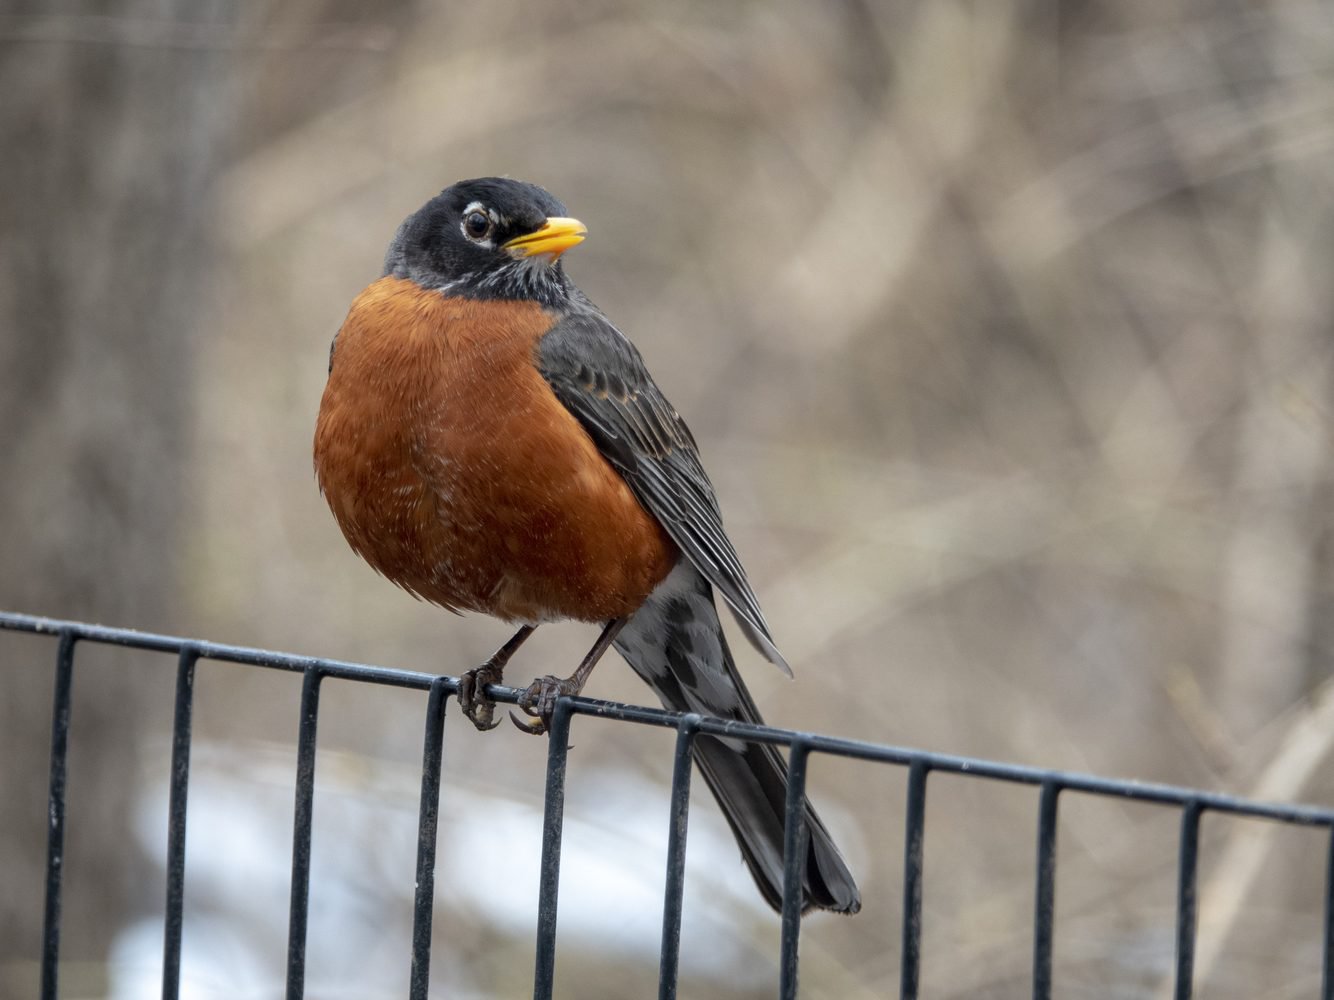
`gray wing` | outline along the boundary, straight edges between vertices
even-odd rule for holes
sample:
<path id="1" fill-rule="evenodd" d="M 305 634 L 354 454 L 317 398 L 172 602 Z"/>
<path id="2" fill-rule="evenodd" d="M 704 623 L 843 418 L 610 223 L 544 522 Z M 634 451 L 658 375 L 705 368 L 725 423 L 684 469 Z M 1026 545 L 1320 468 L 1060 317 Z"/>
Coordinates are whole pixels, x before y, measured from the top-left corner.
<path id="1" fill-rule="evenodd" d="M 538 342 L 537 366 L 562 404 L 578 419 L 609 463 L 622 475 L 639 501 L 661 524 L 678 547 L 724 597 L 748 638 L 766 658 L 791 675 L 791 670 L 776 647 L 757 600 L 733 546 L 725 533 L 714 489 L 701 464 L 696 443 L 685 423 L 652 380 L 636 348 L 598 311 L 581 303 Z"/>

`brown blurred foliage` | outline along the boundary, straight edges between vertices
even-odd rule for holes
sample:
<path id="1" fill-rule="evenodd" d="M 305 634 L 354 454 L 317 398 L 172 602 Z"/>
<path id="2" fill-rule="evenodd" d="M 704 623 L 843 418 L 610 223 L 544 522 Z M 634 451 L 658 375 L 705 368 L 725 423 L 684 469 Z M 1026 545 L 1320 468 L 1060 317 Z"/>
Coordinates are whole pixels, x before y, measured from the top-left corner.
<path id="1" fill-rule="evenodd" d="M 314 487 L 308 448 L 331 336 L 401 218 L 454 179 L 498 172 L 544 184 L 590 227 L 590 240 L 566 259 L 572 276 L 635 342 L 700 441 L 728 521 L 797 683 L 746 654 L 743 666 L 771 722 L 868 739 L 1285 798 L 1327 801 L 1334 610 L 1334 21 L 1323 4 L 1008 0 L 653 5 L 633 2 L 184 4 L 112 3 L 0 14 L 0 471 L 0 607 L 455 674 L 482 659 L 505 629 L 421 606 L 377 578 L 348 552 Z M 119 929 L 160 909 L 160 862 L 133 837 L 135 801 L 160 783 L 170 700 L 170 667 L 103 655 L 76 677 L 69 907 L 64 954 L 80 996 L 104 993 Z M 928 822 L 924 994 L 1012 997 L 1027 990 L 1035 797 L 944 778 L 934 785 Z M 1059 996 L 1156 996 L 1171 963 L 1172 817 L 1075 799 L 1063 808 L 1056 973 Z M 1310 995 L 1318 978 L 1319 840 L 1207 823 L 1198 980 L 1219 997 Z M 866 912 L 851 921 L 811 921 L 802 982 L 810 996 L 884 996 L 896 984 L 902 774 L 820 760 L 815 786 L 862 875 Z M 0 635 L 0 997 L 31 992 L 38 924 L 49 673 L 40 643 Z M 238 750 L 222 770 L 245 770 L 248 749 L 293 738 L 296 694 L 280 681 L 234 669 L 201 686 L 200 737 Z M 419 740 L 417 701 L 354 695 L 321 731 L 322 746 L 378 766 L 412 766 Z M 507 958 L 528 947 L 464 913 L 441 913 L 436 962 L 459 962 L 484 995 L 522 995 Z M 541 751 L 516 737 L 453 732 L 454 772 L 522 798 L 540 790 Z M 656 967 L 590 951 L 561 961 L 563 996 L 647 995 Z M 665 747 L 605 726 L 578 736 L 576 756 L 666 779 Z M 592 634 L 566 625 L 541 632 L 512 669 L 535 675 L 573 661 Z M 648 694 L 610 660 L 589 693 L 639 702 Z M 777 924 L 751 913 L 736 933 L 772 963 Z M 761 996 L 693 975 L 685 955 L 683 996 Z M 688 912 L 710 909 L 708 885 L 688 885 Z"/>

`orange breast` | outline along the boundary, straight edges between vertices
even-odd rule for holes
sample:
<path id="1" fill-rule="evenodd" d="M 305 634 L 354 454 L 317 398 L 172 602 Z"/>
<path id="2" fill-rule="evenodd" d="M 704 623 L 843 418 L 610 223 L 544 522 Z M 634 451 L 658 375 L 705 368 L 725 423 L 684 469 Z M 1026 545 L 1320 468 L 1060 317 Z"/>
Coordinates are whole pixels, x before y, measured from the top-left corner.
<path id="1" fill-rule="evenodd" d="M 537 303 L 483 302 L 447 298 L 402 279 L 384 278 L 369 286 L 354 302 L 338 337 L 315 433 L 315 465 L 319 483 L 349 544 L 380 573 L 418 596 L 452 609 L 482 611 L 507 620 L 535 623 L 566 618 L 600 622 L 632 613 L 673 566 L 678 553 L 659 524 L 644 510 L 577 421 L 556 398 L 534 365 L 535 344 L 552 322 Z"/>

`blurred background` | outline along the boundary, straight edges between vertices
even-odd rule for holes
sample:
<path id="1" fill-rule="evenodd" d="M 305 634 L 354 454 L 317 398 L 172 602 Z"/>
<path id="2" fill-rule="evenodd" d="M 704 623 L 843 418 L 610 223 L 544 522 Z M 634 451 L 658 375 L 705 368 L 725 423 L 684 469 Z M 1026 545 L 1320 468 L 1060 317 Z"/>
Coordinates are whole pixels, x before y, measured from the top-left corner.
<path id="1" fill-rule="evenodd" d="M 1320 2 L 961 0 L 645 4 L 626 0 L 366 4 L 335 0 L 16 4 L 0 18 L 0 608 L 451 674 L 477 664 L 508 635 L 504 625 L 423 606 L 374 575 L 345 546 L 312 480 L 310 445 L 330 339 L 401 219 L 457 178 L 502 173 L 548 186 L 591 231 L 567 270 L 635 342 L 700 441 L 730 529 L 797 679 L 789 683 L 735 637 L 742 668 L 771 723 L 839 735 L 1282 799 L 1332 801 L 1334 626 L 1334 15 Z M 64 996 L 138 998 L 158 993 L 172 660 L 85 648 L 76 667 L 61 985 Z M 206 662 L 197 684 L 182 996 L 272 998 L 282 981 L 298 686 L 291 676 Z M 328 682 L 320 728 L 308 997 L 400 997 L 406 990 L 423 696 Z M 605 998 L 653 995 L 672 736 L 578 719 L 573 737 L 557 995 Z M 513 997 L 529 993 L 544 746 L 509 729 L 475 734 L 451 709 L 446 741 L 433 983 L 440 997 Z M 933 778 L 927 816 L 923 996 L 1011 998 L 1029 990 L 1035 791 Z M 1158 997 L 1170 982 L 1177 819 L 1170 812 L 1068 796 L 1061 801 L 1056 996 Z M 1205 818 L 1197 984 L 1212 997 L 1315 996 L 1326 841 L 1318 834 Z M 904 775 L 894 769 L 819 758 L 812 791 L 860 877 L 866 908 L 857 918 L 811 917 L 803 938 L 803 996 L 874 998 L 897 990 Z M 0 634 L 0 998 L 36 995 L 52 648 L 45 639 Z M 754 893 L 715 806 L 699 785 L 692 816 L 680 993 L 710 999 L 773 995 L 779 924 Z M 513 681 L 572 668 L 594 631 L 569 624 L 542 629 L 510 668 Z M 588 693 L 642 703 L 652 696 L 611 656 Z"/>

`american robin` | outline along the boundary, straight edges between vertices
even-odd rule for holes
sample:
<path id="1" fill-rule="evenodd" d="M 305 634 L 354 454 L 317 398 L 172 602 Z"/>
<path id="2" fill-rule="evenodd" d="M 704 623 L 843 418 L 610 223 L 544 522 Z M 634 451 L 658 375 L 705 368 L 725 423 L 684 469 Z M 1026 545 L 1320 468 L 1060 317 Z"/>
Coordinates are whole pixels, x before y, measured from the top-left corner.
<path id="1" fill-rule="evenodd" d="M 756 724 L 763 722 L 725 641 L 712 594 L 716 587 L 758 652 L 790 675 L 723 525 L 718 503 L 690 431 L 650 376 L 637 349 L 568 279 L 559 257 L 585 238 L 586 228 L 543 188 L 505 178 L 460 181 L 429 201 L 400 226 L 386 254 L 382 277 L 358 295 L 333 343 L 313 448 L 318 482 L 349 544 L 382 575 L 417 596 L 453 611 L 483 611 L 520 628 L 487 662 L 462 676 L 459 703 L 478 729 L 495 725 L 486 686 L 500 681 L 509 658 L 540 623 L 569 619 L 603 624 L 601 635 L 570 678 L 543 677 L 525 689 L 519 705 L 537 721 L 520 727 L 541 734 L 559 696 L 579 693 L 600 656 L 613 644 L 667 707 Z M 774 746 L 701 734 L 694 743 L 694 758 L 736 836 L 745 862 L 769 904 L 781 903 L 787 768 Z M 803 906 L 856 913 L 861 901 L 853 878 L 823 823 L 806 802 L 807 845 Z"/>

